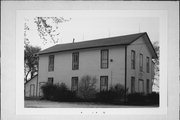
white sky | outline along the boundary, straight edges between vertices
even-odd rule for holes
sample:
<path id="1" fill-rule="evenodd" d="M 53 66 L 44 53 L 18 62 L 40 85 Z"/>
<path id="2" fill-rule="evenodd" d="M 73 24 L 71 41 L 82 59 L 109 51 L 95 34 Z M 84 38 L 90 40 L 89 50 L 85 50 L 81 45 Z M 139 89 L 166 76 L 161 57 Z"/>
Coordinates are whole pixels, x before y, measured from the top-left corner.
<path id="1" fill-rule="evenodd" d="M 59 38 L 59 44 L 66 43 L 70 43 L 74 40 L 72 39 L 75 38 L 75 42 L 82 41 L 91 40 L 101 38 L 117 36 L 142 32 L 147 32 L 149 36 L 151 41 L 159 41 L 159 22 L 158 18 L 146 17 L 142 18 L 132 17 L 123 17 L 115 15 L 107 16 L 99 14 L 100 15 L 94 15 L 92 14 L 84 16 L 82 15 L 76 16 L 69 14 L 65 17 L 68 19 L 68 18 L 72 18 L 70 22 L 60 23 L 60 29 L 59 29 L 61 34 Z M 34 17 L 29 17 L 28 26 L 29 24 L 30 30 L 27 34 L 30 41 L 30 44 L 34 46 L 39 46 L 43 49 L 55 45 L 51 42 L 49 42 L 45 45 L 44 46 L 43 41 L 38 35 L 36 24 L 33 22 Z M 56 16 L 59 17 L 64 17 L 62 16 Z"/>

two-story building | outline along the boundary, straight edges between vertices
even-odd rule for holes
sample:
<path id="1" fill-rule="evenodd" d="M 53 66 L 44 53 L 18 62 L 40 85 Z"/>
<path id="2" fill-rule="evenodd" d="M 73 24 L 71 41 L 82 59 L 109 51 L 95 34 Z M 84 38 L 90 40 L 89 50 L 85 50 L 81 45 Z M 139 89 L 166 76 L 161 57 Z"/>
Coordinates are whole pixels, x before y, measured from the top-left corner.
<path id="1" fill-rule="evenodd" d="M 154 77 L 153 71 L 154 71 L 152 60 L 158 58 L 152 44 L 147 34 L 148 33 L 138 33 L 136 34 L 126 35 L 122 36 L 112 37 L 100 39 L 88 41 L 71 43 L 65 44 L 59 44 L 51 47 L 39 52 L 39 63 L 38 80 L 38 84 L 37 95 L 40 96 L 42 95 L 41 88 L 42 85 L 47 82 L 55 84 L 58 83 L 65 83 L 69 89 L 78 90 L 78 85 L 81 78 L 86 75 L 89 75 L 93 77 L 96 77 L 97 81 L 96 86 L 98 91 L 104 90 L 108 90 L 112 86 L 118 84 L 122 84 L 126 88 L 128 88 L 128 93 L 140 92 L 145 93 L 152 93 L 152 80 Z"/>

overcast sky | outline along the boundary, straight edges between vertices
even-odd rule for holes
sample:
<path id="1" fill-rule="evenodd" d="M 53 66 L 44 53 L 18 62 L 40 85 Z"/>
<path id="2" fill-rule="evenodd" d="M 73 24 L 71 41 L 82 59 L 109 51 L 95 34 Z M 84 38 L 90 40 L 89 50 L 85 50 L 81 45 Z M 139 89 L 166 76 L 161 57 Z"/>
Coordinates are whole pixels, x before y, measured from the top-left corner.
<path id="1" fill-rule="evenodd" d="M 147 32 L 152 42 L 157 41 L 159 41 L 159 22 L 158 18 L 148 17 L 142 17 L 144 18 L 136 17 L 123 17 L 119 15 L 119 17 L 117 14 L 113 15 L 105 15 L 101 14 L 97 15 L 90 14 L 84 15 L 78 14 L 80 15 L 74 15 L 70 13 L 69 14 L 65 16 L 66 19 L 70 18 L 72 19 L 68 22 L 60 23 L 59 25 L 60 29 L 59 30 L 61 34 L 60 33 L 59 39 L 60 39 L 58 44 L 68 43 L 72 43 L 74 37 L 76 42 L 90 40 L 101 38 L 103 38 L 117 36 L 142 32 Z M 30 40 L 30 44 L 34 46 L 39 46 L 43 49 L 54 45 L 51 41 L 51 40 L 46 44 L 44 46 L 43 41 L 38 35 L 36 23 L 34 23 L 34 17 L 28 17 L 28 26 L 30 27 L 30 31 L 27 32 L 29 40 Z M 64 17 L 60 15 L 56 17 Z"/>

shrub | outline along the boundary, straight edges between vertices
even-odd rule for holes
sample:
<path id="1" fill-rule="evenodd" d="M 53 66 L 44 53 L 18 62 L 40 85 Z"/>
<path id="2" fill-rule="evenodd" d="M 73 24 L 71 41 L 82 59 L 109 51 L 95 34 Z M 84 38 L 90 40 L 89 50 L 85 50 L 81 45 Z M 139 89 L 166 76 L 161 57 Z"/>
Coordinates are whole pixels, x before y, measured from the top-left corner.
<path id="1" fill-rule="evenodd" d="M 96 94 L 96 101 L 110 103 L 116 102 L 115 101 L 119 103 L 123 101 L 124 100 L 125 92 L 126 94 L 127 90 L 125 90 L 124 86 L 123 86 L 120 84 L 116 84 L 116 85 L 112 87 L 107 91 L 102 91 Z"/>
<path id="2" fill-rule="evenodd" d="M 132 93 L 127 95 L 127 99 L 129 104 L 145 104 L 146 96 L 142 93 Z"/>
<path id="3" fill-rule="evenodd" d="M 53 84 L 46 84 L 43 86 L 42 87 L 43 95 L 44 99 L 58 101 L 70 101 L 75 100 L 75 93 L 69 90 L 65 84 L 63 83 L 59 84 L 61 85 Z"/>
<path id="4" fill-rule="evenodd" d="M 159 104 L 159 93 L 153 92 L 147 95 L 147 102 L 150 104 Z"/>
<path id="5" fill-rule="evenodd" d="M 55 90 L 57 86 L 52 84 L 47 84 L 49 83 L 45 84 L 41 87 L 43 94 L 43 98 L 49 100 L 53 99 L 53 95 Z"/>
<path id="6" fill-rule="evenodd" d="M 100 91 L 102 92 L 98 92 L 96 95 L 96 101 L 101 102 L 105 102 L 108 103 L 113 101 L 111 100 L 113 100 L 115 95 L 114 94 L 112 91 Z"/>
<path id="7" fill-rule="evenodd" d="M 120 84 L 116 84 L 116 85 L 110 88 L 110 90 L 114 95 L 115 100 L 116 99 L 120 99 L 124 98 L 125 95 L 128 90 L 127 88 L 126 91 L 124 86 Z"/>
<path id="8" fill-rule="evenodd" d="M 93 78 L 88 75 L 84 76 L 81 78 L 79 85 L 78 96 L 79 97 L 81 98 L 79 99 L 83 99 L 85 101 L 90 101 L 95 98 L 96 92 L 96 84 L 97 80 L 94 76 Z"/>
<path id="9" fill-rule="evenodd" d="M 152 93 L 146 95 L 141 93 L 134 93 L 130 94 L 127 96 L 128 102 L 128 104 L 141 105 L 155 105 L 159 104 L 159 93 L 152 92 Z"/>
<path id="10" fill-rule="evenodd" d="M 61 83 L 61 84 L 57 86 L 56 91 L 54 93 L 54 100 L 61 101 L 70 101 L 74 99 L 75 97 L 75 92 L 70 91 L 64 83 Z"/>

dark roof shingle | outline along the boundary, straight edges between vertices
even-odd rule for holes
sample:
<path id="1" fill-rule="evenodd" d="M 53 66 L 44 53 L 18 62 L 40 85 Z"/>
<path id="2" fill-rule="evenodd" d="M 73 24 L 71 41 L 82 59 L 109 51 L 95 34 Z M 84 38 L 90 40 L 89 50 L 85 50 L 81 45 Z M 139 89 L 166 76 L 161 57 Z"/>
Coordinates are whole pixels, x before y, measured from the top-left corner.
<path id="1" fill-rule="evenodd" d="M 126 35 L 122 36 L 112 37 L 99 39 L 88 41 L 79 42 L 64 44 L 59 44 L 46 49 L 39 52 L 39 55 L 51 53 L 58 52 L 73 50 L 80 49 L 92 48 L 105 46 L 122 45 L 126 45 L 130 44 L 134 41 L 146 33 L 138 33 L 136 34 Z"/>

